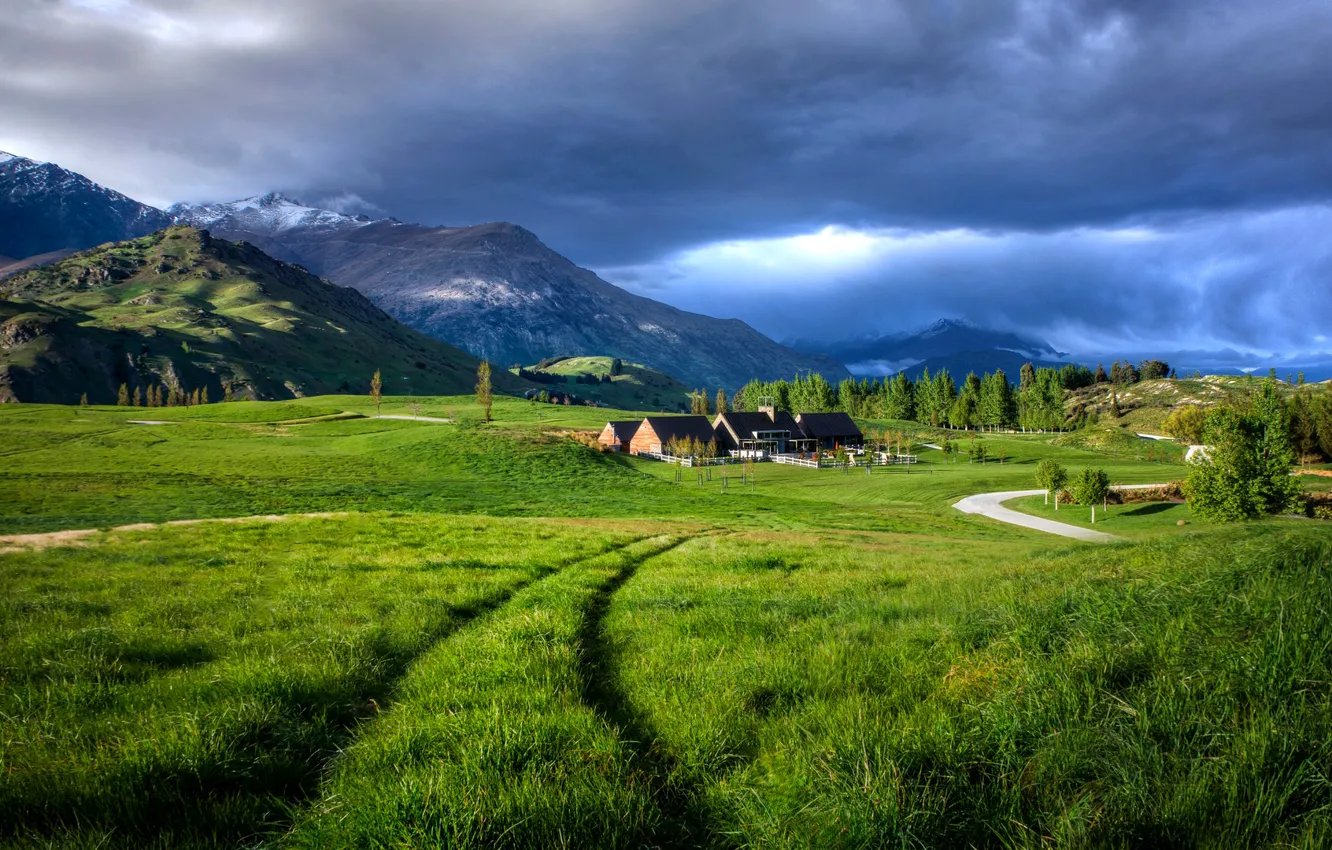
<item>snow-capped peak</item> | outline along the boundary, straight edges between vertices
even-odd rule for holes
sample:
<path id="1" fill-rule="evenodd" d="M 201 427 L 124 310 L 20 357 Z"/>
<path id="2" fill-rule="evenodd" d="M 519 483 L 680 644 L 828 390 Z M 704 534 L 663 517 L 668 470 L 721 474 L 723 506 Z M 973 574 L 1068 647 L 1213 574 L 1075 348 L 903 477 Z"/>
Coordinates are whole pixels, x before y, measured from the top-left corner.
<path id="1" fill-rule="evenodd" d="M 371 223 L 370 219 L 307 206 L 278 192 L 272 192 L 228 203 L 198 205 L 186 203 L 175 204 L 167 211 L 176 222 L 190 224 L 197 227 L 216 227 L 221 223 L 224 228 L 241 229 L 257 232 L 275 233 L 301 227 L 335 228 L 358 227 Z"/>
<path id="2" fill-rule="evenodd" d="M 932 337 L 956 328 L 957 329 L 980 330 L 979 326 L 968 320 L 962 319 L 942 318 L 912 335 L 924 338 Z"/>

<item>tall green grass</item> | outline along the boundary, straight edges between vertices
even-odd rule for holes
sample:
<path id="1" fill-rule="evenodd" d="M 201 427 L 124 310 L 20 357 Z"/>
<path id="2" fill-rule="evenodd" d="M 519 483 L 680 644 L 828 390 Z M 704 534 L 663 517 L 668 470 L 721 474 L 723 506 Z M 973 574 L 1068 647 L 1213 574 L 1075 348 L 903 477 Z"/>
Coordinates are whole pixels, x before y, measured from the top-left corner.
<path id="1" fill-rule="evenodd" d="M 695 788 L 714 845 L 791 847 L 1129 846 L 1178 847 L 1328 846 L 1332 839 L 1332 624 L 1332 544 L 1315 532 L 1245 529 L 1212 536 L 993 563 L 977 548 L 957 546 L 945 555 L 905 542 L 843 546 L 750 538 L 715 542 L 712 555 L 668 556 L 625 586 L 607 621 L 628 695 L 659 735 L 681 784 Z"/>
<path id="2" fill-rule="evenodd" d="M 633 531 L 533 522 L 357 516 L 333 519 L 193 527 L 120 535 L 95 548 L 4 555 L 0 572 L 0 810 L 0 839 L 107 846 L 225 846 L 282 827 L 294 807 L 317 790 L 322 766 L 394 700 L 399 678 L 439 640 L 558 567 L 635 540 Z"/>
<path id="3" fill-rule="evenodd" d="M 297 847 L 634 847 L 648 845 L 663 821 L 650 783 L 639 771 L 632 747 L 598 711 L 601 670 L 591 663 L 601 600 L 630 569 L 680 542 L 665 535 L 571 566 L 517 594 L 509 604 L 436 648 L 419 662 L 404 682 L 398 705 L 337 760 L 320 802 L 282 844 Z"/>

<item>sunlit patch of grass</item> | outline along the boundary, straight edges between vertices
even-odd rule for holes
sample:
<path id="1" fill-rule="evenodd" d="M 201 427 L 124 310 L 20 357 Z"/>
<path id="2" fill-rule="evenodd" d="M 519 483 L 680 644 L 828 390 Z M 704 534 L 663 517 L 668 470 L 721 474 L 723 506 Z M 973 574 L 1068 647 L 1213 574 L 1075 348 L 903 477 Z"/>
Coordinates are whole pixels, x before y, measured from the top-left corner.
<path id="1" fill-rule="evenodd" d="M 1332 621 L 1327 615 L 1332 547 L 1312 530 L 1277 533 L 1260 527 L 1155 543 L 1039 558 L 996 571 L 1004 557 L 961 546 L 945 550 L 922 545 L 897 562 L 849 546 L 805 550 L 742 539 L 716 540 L 712 558 L 684 552 L 666 556 L 624 587 L 607 621 L 627 693 L 659 737 L 683 783 L 697 789 L 710 834 L 739 845 L 800 846 L 1319 846 L 1332 838 L 1332 784 L 1324 767 L 1332 756 Z M 799 571 L 752 570 L 753 559 L 799 560 Z"/>

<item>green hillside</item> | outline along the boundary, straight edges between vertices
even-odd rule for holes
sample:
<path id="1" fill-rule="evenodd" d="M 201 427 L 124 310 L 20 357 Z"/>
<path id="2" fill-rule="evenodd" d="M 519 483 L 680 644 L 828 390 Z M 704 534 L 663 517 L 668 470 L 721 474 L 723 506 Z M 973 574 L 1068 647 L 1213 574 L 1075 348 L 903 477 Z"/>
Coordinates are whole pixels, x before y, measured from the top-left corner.
<path id="1" fill-rule="evenodd" d="M 114 402 L 119 386 L 206 389 L 215 402 L 229 390 L 237 398 L 278 399 L 365 389 L 376 368 L 383 372 L 386 391 L 404 394 L 469 392 L 478 362 L 464 352 L 400 325 L 355 290 L 334 286 L 297 266 L 275 260 L 249 244 L 223 241 L 191 227 L 174 227 L 139 239 L 106 245 L 0 281 L 0 400 L 73 403 L 85 392 L 93 404 Z M 516 392 L 524 382 L 501 373 L 495 381 L 500 392 Z"/>
<path id="2" fill-rule="evenodd" d="M 1118 425 L 1133 430 L 1160 434 L 1163 421 L 1177 407 L 1193 404 L 1208 407 L 1225 401 L 1253 388 L 1262 378 L 1228 375 L 1208 375 L 1197 378 L 1161 379 L 1146 380 L 1126 385 L 1098 384 L 1072 391 L 1067 395 L 1066 404 L 1071 417 L 1075 418 L 1084 411 L 1096 413 L 1102 425 Z M 1286 397 L 1303 390 L 1313 393 L 1328 392 L 1332 385 L 1328 382 L 1300 387 L 1278 380 L 1276 387 Z M 1118 416 L 1113 415 L 1112 393 L 1120 411 Z"/>
<path id="3" fill-rule="evenodd" d="M 563 383 L 542 383 L 549 392 L 570 393 L 579 398 L 593 400 L 615 408 L 650 411 L 688 411 L 690 388 L 666 373 L 637 363 L 622 362 L 620 374 L 611 375 L 614 358 L 601 355 L 561 358 L 543 365 L 526 367 L 526 371 L 565 378 Z M 578 377 L 597 379 L 600 383 L 577 382 Z"/>

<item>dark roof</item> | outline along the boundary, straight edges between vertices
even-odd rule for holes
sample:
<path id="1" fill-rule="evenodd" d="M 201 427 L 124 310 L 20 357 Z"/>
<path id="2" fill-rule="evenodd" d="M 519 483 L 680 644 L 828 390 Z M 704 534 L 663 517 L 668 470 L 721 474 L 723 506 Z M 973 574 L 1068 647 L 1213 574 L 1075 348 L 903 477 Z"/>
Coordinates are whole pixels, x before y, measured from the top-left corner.
<path id="1" fill-rule="evenodd" d="M 684 439 L 691 437 L 706 443 L 717 437 L 707 416 L 697 415 L 646 417 L 640 426 L 649 425 L 664 446 L 673 438 Z"/>
<path id="2" fill-rule="evenodd" d="M 634 420 L 630 421 L 612 421 L 608 422 L 606 427 L 611 428 L 615 441 L 627 443 L 632 440 L 641 424 L 641 420 Z"/>
<path id="3" fill-rule="evenodd" d="M 796 417 L 801 429 L 806 436 L 812 438 L 839 437 L 863 437 L 862 433 L 848 414 L 839 412 L 833 413 L 802 413 Z"/>
<path id="4" fill-rule="evenodd" d="M 728 412 L 719 414 L 714 424 L 719 438 L 731 450 L 739 447 L 739 441 L 756 439 L 756 431 L 786 431 L 791 440 L 802 439 L 803 435 L 798 423 L 786 411 L 778 411 L 772 419 L 766 413 L 754 412 Z"/>

